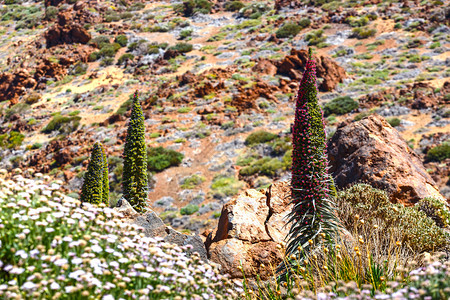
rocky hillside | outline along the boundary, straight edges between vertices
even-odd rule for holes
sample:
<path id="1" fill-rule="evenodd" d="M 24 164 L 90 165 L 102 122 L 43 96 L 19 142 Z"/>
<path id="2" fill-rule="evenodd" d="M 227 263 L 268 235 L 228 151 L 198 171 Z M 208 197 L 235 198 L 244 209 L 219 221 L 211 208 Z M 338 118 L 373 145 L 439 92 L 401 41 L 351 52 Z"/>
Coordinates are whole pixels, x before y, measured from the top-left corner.
<path id="1" fill-rule="evenodd" d="M 445 1 L 408 1 L 352 0 L 342 1 L 316 0 L 234 1 L 230 0 L 144 1 L 45 0 L 37 1 L 6 0 L 0 2 L 0 167 L 11 173 L 16 168 L 42 173 L 62 182 L 63 190 L 74 197 L 78 197 L 93 142 L 100 141 L 107 147 L 112 206 L 121 197 L 122 156 L 132 92 L 139 90 L 145 115 L 151 183 L 148 202 L 166 223 L 181 230 L 199 232 L 216 226 L 223 205 L 244 188 L 265 188 L 275 180 L 288 178 L 291 157 L 290 126 L 293 120 L 293 101 L 307 56 L 306 47 L 314 48 L 321 102 L 325 114 L 332 168 L 340 189 L 354 182 L 368 182 L 389 192 L 391 201 L 411 204 L 430 193 L 441 194 L 450 199 L 450 74 L 449 3 Z M 355 123 L 372 114 L 379 115 Z M 392 160 L 386 159 L 386 148 Z"/>

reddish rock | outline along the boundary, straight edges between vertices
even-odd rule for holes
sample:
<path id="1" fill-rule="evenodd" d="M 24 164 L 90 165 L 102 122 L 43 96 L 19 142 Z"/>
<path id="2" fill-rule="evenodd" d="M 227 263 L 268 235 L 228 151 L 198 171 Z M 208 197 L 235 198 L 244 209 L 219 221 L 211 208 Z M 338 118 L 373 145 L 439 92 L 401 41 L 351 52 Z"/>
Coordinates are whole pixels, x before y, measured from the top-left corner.
<path id="1" fill-rule="evenodd" d="M 177 77 L 178 82 L 179 80 L 179 85 L 182 86 L 193 83 L 196 81 L 196 77 L 192 72 L 188 71 L 182 75 Z"/>
<path id="2" fill-rule="evenodd" d="M 65 68 L 61 65 L 57 63 L 50 62 L 47 58 L 45 58 L 42 63 L 37 66 L 36 69 L 34 76 L 35 80 L 39 81 L 40 78 L 44 77 L 51 78 L 55 78 L 56 80 L 60 80 L 65 76 L 67 72 Z"/>
<path id="3" fill-rule="evenodd" d="M 18 69 L 14 74 L 8 73 L 4 73 L 0 74 L 0 101 L 10 100 L 12 105 L 18 103 L 18 98 L 26 92 L 26 89 L 32 88 L 36 86 L 36 80 L 31 76 L 27 70 L 23 69 Z"/>
<path id="4" fill-rule="evenodd" d="M 235 107 L 240 111 L 244 111 L 250 109 L 258 109 L 257 105 L 256 100 L 261 97 L 273 102 L 278 103 L 278 101 L 274 95 L 278 91 L 278 87 L 268 85 L 266 82 L 257 79 L 255 85 L 250 88 L 238 86 L 238 93 L 233 95 L 231 105 Z"/>
<path id="5" fill-rule="evenodd" d="M 57 23 L 51 27 L 45 32 L 44 37 L 46 41 L 47 48 L 57 45 L 62 44 L 71 44 L 76 43 L 87 44 L 91 38 L 91 36 L 87 30 L 80 24 L 73 21 L 71 11 L 63 11 L 58 14 L 57 19 Z"/>
<path id="6" fill-rule="evenodd" d="M 257 72 L 255 73 L 273 76 L 277 73 L 277 69 L 275 65 L 270 61 L 265 59 L 258 61 L 252 69 L 252 71 Z"/>
<path id="7" fill-rule="evenodd" d="M 302 7 L 305 5 L 303 1 L 301 0 L 275 0 L 275 4 L 274 7 L 276 11 L 278 11 L 283 8 L 289 8 L 293 9 Z"/>
<path id="8" fill-rule="evenodd" d="M 365 182 L 388 193 L 392 202 L 413 205 L 423 197 L 431 196 L 444 199 L 432 178 L 426 171 L 419 157 L 408 146 L 397 131 L 392 127 L 380 115 L 372 115 L 359 121 L 347 125 L 339 126 L 328 145 L 328 150 L 331 169 L 330 170 L 334 177 L 337 187 L 343 188 L 358 182 Z"/>
<path id="9" fill-rule="evenodd" d="M 342 83 L 344 78 L 346 77 L 346 73 L 344 69 L 329 58 L 324 56 L 320 56 L 313 55 L 313 58 L 316 62 L 317 69 L 316 72 L 317 77 L 324 79 L 319 86 L 320 91 L 330 91 L 334 89 L 338 83 Z M 290 55 L 287 55 L 284 59 L 277 63 L 277 73 L 279 74 L 286 75 L 297 81 L 301 79 L 308 56 L 308 52 L 305 50 L 300 50 L 292 49 Z"/>

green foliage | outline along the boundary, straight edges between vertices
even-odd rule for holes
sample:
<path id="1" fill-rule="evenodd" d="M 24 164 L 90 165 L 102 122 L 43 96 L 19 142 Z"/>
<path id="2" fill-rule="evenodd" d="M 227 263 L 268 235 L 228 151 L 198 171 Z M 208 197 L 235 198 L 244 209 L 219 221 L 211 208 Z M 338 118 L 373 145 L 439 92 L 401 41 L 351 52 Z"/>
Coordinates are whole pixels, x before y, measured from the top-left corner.
<path id="1" fill-rule="evenodd" d="M 372 29 L 367 27 L 357 27 L 352 30 L 352 34 L 351 37 L 354 37 L 358 39 L 363 39 L 374 36 L 376 33 L 376 29 Z"/>
<path id="2" fill-rule="evenodd" d="M 130 53 L 126 53 L 121 56 L 120 57 L 118 60 L 118 64 L 120 65 L 125 64 L 123 63 L 129 60 L 133 60 L 134 59 L 134 55 Z"/>
<path id="3" fill-rule="evenodd" d="M 180 209 L 180 214 L 183 215 L 191 215 L 198 211 L 199 209 L 198 205 L 190 204 L 189 204 L 184 207 Z"/>
<path id="4" fill-rule="evenodd" d="M 0 147 L 10 149 L 15 149 L 19 147 L 22 143 L 25 137 L 22 133 L 15 131 L 11 131 L 11 132 L 3 134 L 0 135 Z"/>
<path id="5" fill-rule="evenodd" d="M 160 172 L 166 169 L 171 167 L 180 165 L 184 157 L 183 154 L 171 149 L 166 149 L 160 146 L 161 147 L 150 147 L 147 154 L 148 158 L 147 162 L 148 166 L 148 171 L 153 172 Z"/>
<path id="6" fill-rule="evenodd" d="M 446 142 L 442 143 L 442 144 L 432 148 L 428 151 L 426 155 L 426 159 L 432 161 L 442 161 L 446 159 L 450 158 L 450 142 Z"/>
<path id="7" fill-rule="evenodd" d="M 58 113 L 58 114 L 54 115 L 52 119 L 42 130 L 43 133 L 50 133 L 54 131 L 58 131 L 62 134 L 68 134 L 74 131 L 79 127 L 80 123 L 81 117 L 77 116 L 63 116 Z"/>
<path id="8" fill-rule="evenodd" d="M 367 16 L 359 17 L 360 18 L 351 16 L 349 17 L 347 17 L 345 21 L 347 23 L 351 26 L 354 27 L 359 27 L 367 25 L 369 21 L 369 19 Z"/>
<path id="9" fill-rule="evenodd" d="M 108 159 L 106 154 L 105 149 L 102 145 L 101 147 L 102 153 L 102 168 L 103 172 L 102 177 L 102 202 L 106 204 L 107 206 L 109 203 L 110 194 L 109 181 Z"/>
<path id="10" fill-rule="evenodd" d="M 340 97 L 336 98 L 325 104 L 323 108 L 324 116 L 326 117 L 332 114 L 341 115 L 348 113 L 357 108 L 358 108 L 359 104 L 358 102 L 353 100 L 352 98 L 348 96 L 343 96 L 345 97 Z"/>
<path id="11" fill-rule="evenodd" d="M 321 28 L 320 30 L 312 31 L 306 34 L 305 40 L 308 42 L 308 45 L 317 45 L 325 43 L 327 36 L 323 34 L 323 30 Z"/>
<path id="12" fill-rule="evenodd" d="M 119 44 L 122 47 L 126 47 L 128 43 L 128 39 L 126 35 L 119 35 L 115 37 L 115 42 Z"/>
<path id="13" fill-rule="evenodd" d="M 205 181 L 205 178 L 202 176 L 195 174 L 191 176 L 184 179 L 183 183 L 181 184 L 181 188 L 184 189 L 193 189 L 200 184 Z"/>
<path id="14" fill-rule="evenodd" d="M 238 11 L 244 7 L 245 7 L 245 4 L 240 1 L 228 1 L 225 5 L 225 10 L 228 11 Z"/>
<path id="15" fill-rule="evenodd" d="M 442 228 L 450 226 L 450 211 L 448 205 L 445 204 L 444 201 L 432 197 L 428 197 L 422 199 L 416 204 L 419 210 L 423 212 L 436 223 L 436 225 Z"/>
<path id="16" fill-rule="evenodd" d="M 367 222 L 374 223 L 376 219 L 379 225 L 382 226 L 382 230 L 387 232 L 398 231 L 401 235 L 401 242 L 407 244 L 415 251 L 421 252 L 426 251 L 436 251 L 446 246 L 447 242 L 447 234 L 417 206 L 411 207 L 405 207 L 400 204 L 391 204 L 386 192 L 376 189 L 366 184 L 357 184 L 339 193 L 338 198 L 341 206 L 346 207 L 339 210 L 339 217 L 347 229 L 351 229 L 358 220 L 354 219 L 356 214 Z"/>
<path id="17" fill-rule="evenodd" d="M 105 165 L 107 168 L 106 156 L 104 152 L 103 146 L 97 142 L 93 147 L 90 160 L 87 171 L 84 176 L 84 180 L 81 192 L 81 196 L 80 200 L 83 202 L 86 202 L 97 205 L 101 203 L 105 203 L 108 204 L 109 198 L 109 190 L 105 191 L 103 189 L 107 187 L 109 188 L 108 181 L 108 177 L 105 178 Z"/>
<path id="18" fill-rule="evenodd" d="M 177 12 L 182 13 L 185 17 L 189 17 L 198 12 L 204 14 L 208 14 L 211 12 L 212 4 L 210 1 L 206 0 L 185 0 L 182 5 L 176 7 L 175 9 Z"/>
<path id="19" fill-rule="evenodd" d="M 185 39 L 191 36 L 193 31 L 192 29 L 185 29 L 186 30 L 182 30 L 180 33 L 180 37 L 181 39 Z"/>
<path id="20" fill-rule="evenodd" d="M 257 144 L 264 143 L 271 141 L 278 137 L 277 135 L 266 131 L 260 130 L 252 133 L 248 136 L 247 137 L 245 141 L 245 144 L 249 146 Z"/>
<path id="21" fill-rule="evenodd" d="M 214 197 L 219 198 L 227 197 L 228 196 L 232 196 L 238 193 L 239 190 L 243 187 L 243 183 L 237 180 L 236 178 L 219 175 L 214 178 L 212 183 L 211 186 L 211 191 Z"/>
<path id="22" fill-rule="evenodd" d="M 389 118 L 385 120 L 393 127 L 396 127 L 400 125 L 401 121 L 399 118 L 393 117 L 395 118 Z"/>
<path id="23" fill-rule="evenodd" d="M 178 51 L 182 53 L 186 53 L 192 51 L 193 49 L 193 45 L 188 43 L 180 42 L 182 43 L 178 43 L 174 46 L 170 47 L 170 49 Z"/>
<path id="24" fill-rule="evenodd" d="M 29 104 L 25 103 L 17 103 L 6 110 L 4 116 L 6 117 L 4 118 L 8 120 L 14 115 L 22 115 L 29 111 L 31 107 Z"/>
<path id="25" fill-rule="evenodd" d="M 145 140 L 145 130 L 144 117 L 141 105 L 140 106 L 137 90 L 133 96 L 132 108 L 123 155 L 124 162 L 123 171 L 123 195 L 135 210 L 142 213 L 147 205 L 148 180 L 147 161 L 147 152 Z"/>
<path id="26" fill-rule="evenodd" d="M 275 33 L 277 38 L 284 38 L 293 37 L 297 35 L 302 29 L 303 28 L 299 25 L 293 22 L 287 22 L 276 31 L 276 33 Z"/>
<path id="27" fill-rule="evenodd" d="M 277 158 L 264 157 L 264 158 L 257 160 L 253 162 L 248 166 L 243 168 L 239 170 L 239 175 L 244 176 L 250 176 L 256 174 L 266 175 L 269 176 L 274 176 L 278 174 L 283 168 L 283 163 Z"/>
<path id="28" fill-rule="evenodd" d="M 101 45 L 110 44 L 110 37 L 103 35 L 101 35 L 91 39 L 88 44 L 96 47 L 99 49 L 103 46 Z"/>

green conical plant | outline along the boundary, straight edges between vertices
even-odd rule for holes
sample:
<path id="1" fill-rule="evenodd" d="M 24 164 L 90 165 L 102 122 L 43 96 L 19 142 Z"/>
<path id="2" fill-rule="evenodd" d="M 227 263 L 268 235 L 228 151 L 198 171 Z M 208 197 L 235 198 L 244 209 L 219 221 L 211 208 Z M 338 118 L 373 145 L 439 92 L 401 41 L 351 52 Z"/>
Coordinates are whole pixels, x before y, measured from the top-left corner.
<path id="1" fill-rule="evenodd" d="M 295 118 L 292 128 L 292 141 L 293 142 L 291 192 L 293 208 L 288 216 L 289 232 L 287 236 L 286 256 L 288 262 L 291 255 L 304 256 L 310 249 L 310 241 L 315 241 L 319 235 L 326 237 L 330 240 L 334 240 L 340 224 L 336 216 L 333 202 L 336 196 L 336 191 L 332 178 L 328 173 L 328 165 L 326 151 L 326 135 L 324 127 L 323 113 L 318 103 L 318 94 L 316 82 L 316 67 L 310 49 L 309 54 L 297 96 Z M 281 270 L 287 271 L 283 263 Z"/>
<path id="2" fill-rule="evenodd" d="M 107 206 L 109 203 L 109 180 L 108 175 L 109 177 L 108 166 L 108 162 L 106 154 L 105 149 L 102 145 L 101 147 L 102 149 L 103 170 L 102 185 L 102 202 L 106 204 Z"/>
<path id="3" fill-rule="evenodd" d="M 90 160 L 87 171 L 84 177 L 84 182 L 82 187 L 81 196 L 81 202 L 87 202 L 93 204 L 98 204 L 102 203 L 103 191 L 104 179 L 103 181 L 104 173 L 103 171 L 104 165 L 103 148 L 101 144 L 97 142 L 93 147 Z"/>
<path id="4" fill-rule="evenodd" d="M 133 96 L 133 100 L 131 116 L 128 128 L 125 146 L 123 156 L 124 161 L 123 176 L 123 196 L 132 206 L 136 211 L 141 212 L 145 211 L 148 189 L 147 164 L 147 152 L 145 140 L 145 134 L 144 117 L 141 105 L 140 106 L 137 90 Z"/>

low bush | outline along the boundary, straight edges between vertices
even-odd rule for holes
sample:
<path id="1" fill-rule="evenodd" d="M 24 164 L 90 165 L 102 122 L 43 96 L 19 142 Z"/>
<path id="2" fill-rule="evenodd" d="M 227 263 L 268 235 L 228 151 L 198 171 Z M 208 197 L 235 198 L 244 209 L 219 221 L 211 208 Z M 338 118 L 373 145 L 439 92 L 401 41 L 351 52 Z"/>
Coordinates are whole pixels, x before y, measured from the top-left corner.
<path id="1" fill-rule="evenodd" d="M 206 0 L 185 0 L 182 4 L 175 7 L 175 11 L 182 14 L 186 17 L 190 17 L 191 16 L 195 13 L 209 14 L 210 13 L 212 8 L 212 4 L 210 1 Z"/>
<path id="2" fill-rule="evenodd" d="M 174 46 L 173 46 L 169 48 L 178 51 L 182 53 L 186 53 L 192 51 L 193 49 L 193 45 L 188 43 L 178 43 Z"/>
<path id="3" fill-rule="evenodd" d="M 63 116 L 59 114 L 56 114 L 52 119 L 42 130 L 43 133 L 50 133 L 54 131 L 58 131 L 62 134 L 68 134 L 74 131 L 79 127 L 80 123 L 81 117 L 77 116 Z"/>
<path id="4" fill-rule="evenodd" d="M 430 218 L 441 228 L 448 227 L 450 224 L 450 211 L 448 205 L 441 200 L 431 197 L 426 197 L 428 198 L 421 199 L 416 205 L 420 211 L 422 211 Z"/>
<path id="5" fill-rule="evenodd" d="M 189 204 L 184 207 L 180 209 L 180 214 L 183 215 L 191 215 L 198 211 L 199 209 L 198 205 L 190 204 Z"/>
<path id="6" fill-rule="evenodd" d="M 119 44 L 122 47 L 126 47 L 128 43 L 128 39 L 126 35 L 119 35 L 115 37 L 115 42 Z"/>
<path id="7" fill-rule="evenodd" d="M 205 181 L 205 178 L 202 176 L 195 174 L 191 176 L 184 179 L 180 187 L 184 189 L 193 189 L 200 184 Z"/>
<path id="8" fill-rule="evenodd" d="M 359 107 L 359 103 L 348 96 L 343 96 L 345 97 L 340 97 L 336 98 L 325 104 L 323 108 L 324 116 L 326 117 L 332 114 L 341 115 L 342 115 L 350 112 Z"/>
<path id="9" fill-rule="evenodd" d="M 250 134 L 246 139 L 245 142 L 246 145 L 251 146 L 256 144 L 265 143 L 273 140 L 278 137 L 277 135 L 266 131 L 260 130 Z"/>
<path id="10" fill-rule="evenodd" d="M 153 172 L 160 172 L 170 167 L 180 165 L 185 155 L 174 150 L 168 149 L 161 147 L 149 147 L 147 151 L 148 160 L 147 161 L 148 171 Z"/>
<path id="11" fill-rule="evenodd" d="M 283 163 L 277 158 L 264 157 L 264 158 L 257 160 L 253 162 L 248 166 L 243 168 L 239 170 L 239 175 L 244 176 L 249 176 L 257 174 L 260 175 L 264 175 L 272 177 L 278 174 L 283 168 Z"/>
<path id="12" fill-rule="evenodd" d="M 25 137 L 22 133 L 15 131 L 11 131 L 11 132 L 3 134 L 0 135 L 0 147 L 10 149 L 14 149 L 19 147 L 22 143 Z"/>
<path id="13" fill-rule="evenodd" d="M 319 29 L 321 30 L 312 31 L 306 34 L 305 40 L 309 43 L 307 44 L 311 46 L 313 45 L 317 45 L 325 43 L 327 36 L 323 34 L 323 30 Z"/>
<path id="14" fill-rule="evenodd" d="M 426 159 L 430 161 L 439 161 L 439 162 L 444 160 L 450 158 L 450 142 L 446 142 L 442 143 L 442 144 L 432 148 L 428 151 L 426 155 Z"/>
<path id="15" fill-rule="evenodd" d="M 225 5 L 225 10 L 228 11 L 238 11 L 244 7 L 245 7 L 245 4 L 240 1 L 228 1 Z"/>
<path id="16" fill-rule="evenodd" d="M 211 186 L 211 192 L 214 198 L 220 198 L 236 195 L 243 186 L 243 183 L 237 180 L 236 178 L 219 175 L 214 178 L 212 183 Z"/>
<path id="17" fill-rule="evenodd" d="M 372 29 L 367 27 L 357 27 L 359 28 L 354 28 L 350 37 L 354 37 L 358 39 L 363 39 L 374 36 L 376 33 L 376 29 Z"/>
<path id="18" fill-rule="evenodd" d="M 134 55 L 130 53 L 126 53 L 119 57 L 117 64 L 119 65 L 122 65 L 127 61 L 133 60 L 134 59 Z"/>
<path id="19" fill-rule="evenodd" d="M 297 35 L 302 29 L 303 28 L 299 25 L 293 22 L 287 22 L 275 32 L 277 38 L 284 38 L 293 37 Z"/>
<path id="20" fill-rule="evenodd" d="M 401 120 L 399 118 L 393 117 L 395 118 L 389 118 L 385 120 L 393 127 L 396 127 L 400 125 L 401 124 Z"/>
<path id="21" fill-rule="evenodd" d="M 436 223 L 417 207 L 405 207 L 400 204 L 391 204 L 386 192 L 376 189 L 366 184 L 357 184 L 339 193 L 338 198 L 338 209 L 339 217 L 345 227 L 350 230 L 359 220 L 354 217 L 357 216 L 367 222 L 369 227 L 376 222 L 386 233 L 396 231 L 400 234 L 398 242 L 405 244 L 416 252 L 435 251 L 442 249 L 447 246 L 447 242 L 448 235 L 445 231 L 437 226 Z"/>

